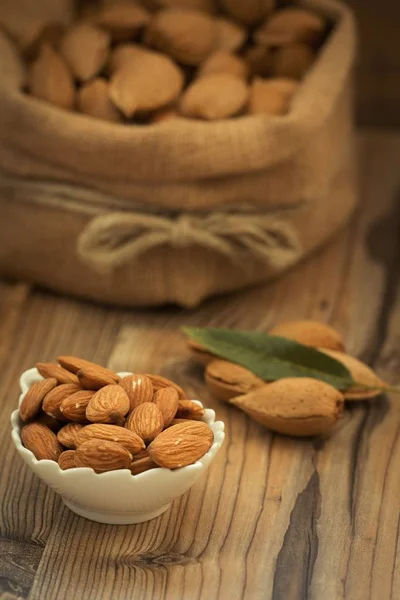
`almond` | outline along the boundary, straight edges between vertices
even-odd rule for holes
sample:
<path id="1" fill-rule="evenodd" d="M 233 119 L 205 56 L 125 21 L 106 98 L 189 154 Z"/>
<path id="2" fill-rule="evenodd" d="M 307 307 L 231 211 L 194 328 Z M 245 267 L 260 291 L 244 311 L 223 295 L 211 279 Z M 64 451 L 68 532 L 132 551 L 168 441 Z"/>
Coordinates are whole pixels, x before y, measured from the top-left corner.
<path id="1" fill-rule="evenodd" d="M 108 57 L 108 53 L 110 44 L 110 37 L 108 33 L 96 27 L 86 23 L 78 23 L 68 30 L 61 43 L 60 52 L 69 66 L 74 77 L 81 82 L 85 82 L 97 75 L 102 69 Z"/>
<path id="2" fill-rule="evenodd" d="M 91 390 L 98 390 L 105 386 L 112 385 L 117 383 L 115 376 L 108 373 L 108 369 L 104 369 L 100 367 L 92 367 L 88 366 L 78 371 L 77 376 L 80 384 L 83 388 Z"/>
<path id="3" fill-rule="evenodd" d="M 63 470 L 67 470 L 72 468 L 76 468 L 75 459 L 76 452 L 73 450 L 68 450 L 63 452 L 62 452 L 60 456 L 59 455 L 58 463 L 61 469 Z"/>
<path id="4" fill-rule="evenodd" d="M 19 408 L 19 412 L 20 416 L 23 421 L 29 421 L 35 418 L 39 413 L 42 406 L 43 400 L 48 393 L 57 386 L 57 380 L 54 378 L 49 378 L 35 382 L 26 393 Z"/>
<path id="5" fill-rule="evenodd" d="M 131 64 L 136 61 L 137 57 L 144 54 L 151 54 L 153 53 L 139 44 L 129 43 L 119 45 L 114 48 L 107 64 L 107 72 L 110 76 L 122 68 L 124 66 Z"/>
<path id="6" fill-rule="evenodd" d="M 35 420 L 35 422 L 40 423 L 45 426 L 52 430 L 56 434 L 62 426 L 63 424 L 56 419 L 42 411 L 41 411 L 38 416 Z"/>
<path id="7" fill-rule="evenodd" d="M 69 423 L 60 429 L 57 434 L 57 438 L 60 443 L 67 448 L 71 449 L 75 449 L 77 445 L 77 439 L 80 432 L 85 426 L 79 423 Z"/>
<path id="8" fill-rule="evenodd" d="M 168 427 L 174 418 L 178 409 L 179 399 L 178 393 L 176 389 L 172 387 L 167 387 L 165 388 L 161 388 L 155 393 L 154 400 L 155 404 L 161 412 L 163 419 L 164 427 Z"/>
<path id="9" fill-rule="evenodd" d="M 270 48 L 261 46 L 254 46 L 249 48 L 245 54 L 245 58 L 248 64 L 249 70 L 252 75 L 256 75 L 262 77 L 269 77 L 271 74 L 273 57 L 273 53 L 271 52 Z"/>
<path id="10" fill-rule="evenodd" d="M 121 445 L 129 451 L 133 456 L 145 449 L 145 445 L 142 439 L 136 434 L 126 428 L 114 425 L 106 424 L 95 424 L 86 426 L 77 434 L 77 446 L 91 439 L 98 439 L 115 442 Z"/>
<path id="11" fill-rule="evenodd" d="M 132 475 L 137 475 L 139 474 L 155 468 L 158 468 L 158 465 L 149 457 L 145 457 L 135 461 L 131 464 L 130 468 Z"/>
<path id="12" fill-rule="evenodd" d="M 61 56 L 47 44 L 42 44 L 38 57 L 34 62 L 31 67 L 29 75 L 29 90 L 32 96 L 44 100 L 64 109 L 72 109 L 75 101 L 75 89 L 72 76 L 67 65 Z"/>
<path id="13" fill-rule="evenodd" d="M 116 382 L 120 381 L 119 380 L 119 376 L 111 370 L 92 362 L 82 358 L 73 356 L 58 356 L 57 361 L 66 369 L 74 373 L 78 373 L 81 369 L 93 368 L 100 372 L 100 371 L 111 378 Z"/>
<path id="14" fill-rule="evenodd" d="M 130 401 L 124 389 L 120 385 L 112 384 L 102 388 L 93 395 L 86 409 L 86 416 L 88 420 L 94 423 L 122 423 L 130 408 Z"/>
<path id="15" fill-rule="evenodd" d="M 213 354 L 205 348 L 199 343 L 193 340 L 187 339 L 187 344 L 192 357 L 198 362 L 205 366 L 217 359 L 217 356 Z"/>
<path id="16" fill-rule="evenodd" d="M 250 98 L 248 108 L 249 114 L 284 115 L 289 111 L 291 99 L 290 93 L 284 93 L 279 85 L 275 85 L 273 80 L 264 80 L 256 77 L 253 81 L 250 92 Z M 296 85 L 293 85 L 293 94 L 296 89 Z"/>
<path id="17" fill-rule="evenodd" d="M 126 393 L 130 401 L 130 410 L 133 410 L 137 406 L 145 402 L 152 402 L 154 392 L 151 380 L 146 375 L 132 375 L 122 378 L 120 381 L 120 385 Z"/>
<path id="18" fill-rule="evenodd" d="M 314 55 L 313 51 L 308 45 L 301 43 L 294 43 L 283 47 L 276 50 L 273 55 L 271 69 L 271 75 L 278 77 L 287 77 L 295 79 L 302 79 L 309 68 L 310 68 L 314 61 Z"/>
<path id="19" fill-rule="evenodd" d="M 216 45 L 218 32 L 215 20 L 207 14 L 200 11 L 186 9 L 165 9 L 156 14 L 151 21 L 145 35 L 145 40 L 148 45 L 167 54 L 185 65 L 198 65 L 212 52 Z"/>
<path id="20" fill-rule="evenodd" d="M 215 360 L 208 365 L 206 370 L 205 379 L 211 393 L 217 398 L 224 401 L 228 401 L 232 398 L 246 393 L 264 386 L 266 382 L 244 367 L 224 360 Z"/>
<path id="21" fill-rule="evenodd" d="M 249 73 L 247 64 L 243 59 L 227 51 L 216 51 L 209 56 L 204 62 L 198 72 L 198 77 L 218 73 L 227 73 L 245 79 L 247 79 Z"/>
<path id="22" fill-rule="evenodd" d="M 84 114 L 107 121 L 117 123 L 122 121 L 121 115 L 112 102 L 109 96 L 109 83 L 101 77 L 89 82 L 78 91 L 77 102 L 78 110 Z"/>
<path id="23" fill-rule="evenodd" d="M 269 335 L 278 336 L 293 340 L 310 347 L 321 347 L 332 350 L 341 351 L 345 351 L 345 343 L 342 335 L 334 328 L 324 323 L 311 320 L 300 320 L 296 321 L 289 321 L 280 323 L 271 329 Z"/>
<path id="24" fill-rule="evenodd" d="M 378 388 L 385 388 L 389 386 L 379 378 L 371 368 L 363 363 L 359 360 L 342 352 L 324 348 L 319 348 L 320 351 L 335 359 L 344 365 L 350 372 L 354 381 L 362 385 L 371 386 L 375 386 Z M 362 387 L 356 385 L 343 392 L 344 396 L 346 400 L 361 400 L 376 398 L 384 392 L 381 390 L 363 390 Z"/>
<path id="25" fill-rule="evenodd" d="M 178 385 L 172 381 L 167 378 L 157 374 L 145 374 L 151 381 L 153 385 L 153 388 L 155 392 L 162 388 L 168 387 L 172 387 L 176 389 L 178 393 L 179 398 L 186 399 L 186 395 L 183 389 Z"/>
<path id="26" fill-rule="evenodd" d="M 179 116 L 178 112 L 174 109 L 172 108 L 168 108 L 163 110 L 159 111 L 152 116 L 151 122 L 154 123 L 160 123 L 169 121 L 180 117 Z"/>
<path id="27" fill-rule="evenodd" d="M 230 52 L 237 52 L 244 44 L 247 37 L 247 31 L 236 23 L 225 18 L 216 18 L 217 36 L 215 45 L 215 49 Z"/>
<path id="28" fill-rule="evenodd" d="M 144 113 L 153 111 L 163 107 L 175 101 L 178 97 L 183 87 L 184 79 L 182 71 L 167 57 L 155 52 L 139 54 L 135 61 L 120 68 L 112 77 L 110 83 L 110 97 L 114 104 L 128 119 L 136 113 Z"/>
<path id="29" fill-rule="evenodd" d="M 195 402 L 188 400 L 180 400 L 179 402 L 178 409 L 176 413 L 176 418 L 188 419 L 197 420 L 201 421 L 203 417 L 205 413 L 204 408 Z"/>
<path id="30" fill-rule="evenodd" d="M 101 10 L 94 18 L 95 23 L 108 31 L 111 35 L 114 41 L 120 41 L 132 39 L 149 23 L 150 16 L 146 9 L 132 0 L 128 1 L 124 0 L 104 6 Z"/>
<path id="31" fill-rule="evenodd" d="M 76 392 L 81 390 L 79 384 L 75 383 L 67 383 L 58 386 L 51 390 L 44 398 L 42 407 L 45 413 L 58 420 L 64 421 L 65 419 L 62 413 L 61 414 L 60 408 L 62 401 Z"/>
<path id="32" fill-rule="evenodd" d="M 23 36 L 18 38 L 17 43 L 25 58 L 29 60 L 35 59 L 37 56 L 40 48 L 43 43 L 49 44 L 53 49 L 57 49 L 60 42 L 65 31 L 65 26 L 60 23 L 40 20 L 38 21 L 32 21 L 28 29 L 25 31 Z"/>
<path id="33" fill-rule="evenodd" d="M 180 109 L 183 115 L 189 117 L 194 117 L 209 120 L 214 120 L 226 118 L 234 116 L 241 112 L 245 106 L 248 98 L 249 91 L 247 86 L 243 79 L 229 74 L 222 73 L 202 77 L 190 85 L 185 92 L 180 103 Z"/>
<path id="34" fill-rule="evenodd" d="M 125 469 L 129 469 L 132 461 L 132 456 L 129 451 L 118 443 L 96 439 L 91 439 L 78 446 L 75 457 L 75 462 L 77 467 L 88 467 L 94 469 L 95 472 L 100 473 L 114 470 Z"/>
<path id="35" fill-rule="evenodd" d="M 248 394 L 231 399 L 231 403 L 245 412 L 252 418 L 269 429 L 283 434 L 304 437 L 326 434 L 331 432 L 343 410 L 344 404 L 343 395 L 333 387 L 323 382 L 309 378 L 284 378 L 264 386 Z"/>
<path id="36" fill-rule="evenodd" d="M 59 384 L 78 384 L 77 376 L 57 364 L 51 363 L 42 363 L 38 362 L 40 363 L 36 363 L 36 367 L 40 374 L 45 378 L 55 378 Z"/>
<path id="37" fill-rule="evenodd" d="M 236 20 L 247 25 L 253 25 L 259 23 L 264 18 L 271 13 L 275 6 L 275 0 L 222 0 L 222 5 L 228 14 Z"/>
<path id="38" fill-rule="evenodd" d="M 161 467 L 172 469 L 180 468 L 194 463 L 206 454 L 209 450 L 213 442 L 213 434 L 209 427 L 204 423 L 195 423 L 189 422 L 175 425 L 167 429 L 158 435 L 148 448 L 149 456 L 155 463 Z"/>
<path id="39" fill-rule="evenodd" d="M 325 29 L 325 21 L 323 17 L 306 9 L 298 7 L 289 7 L 273 13 L 270 17 L 255 33 L 254 38 L 257 44 L 273 46 L 281 46 L 297 42 L 312 43 L 318 42 L 323 34 Z"/>
<path id="40" fill-rule="evenodd" d="M 94 391 L 90 390 L 84 390 L 76 392 L 62 401 L 60 406 L 60 410 L 63 416 L 64 417 L 72 421 L 80 423 L 87 423 L 86 413 L 86 409 L 90 401 L 94 394 Z"/>
<path id="41" fill-rule="evenodd" d="M 33 453 L 37 460 L 50 460 L 57 461 L 62 449 L 55 434 L 47 427 L 40 423 L 35 422 L 25 426 L 21 432 L 21 438 L 25 447 Z"/>
<path id="42" fill-rule="evenodd" d="M 126 423 L 126 428 L 134 432 L 147 443 L 154 439 L 163 429 L 164 423 L 162 414 L 159 408 L 153 403 L 147 403 L 138 405 L 129 416 Z"/>
<path id="43" fill-rule="evenodd" d="M 214 13 L 216 9 L 216 2 L 213 0 L 142 0 L 143 4 L 152 10 L 157 10 L 161 8 L 179 8 L 194 9 L 212 13 Z"/>
<path id="44" fill-rule="evenodd" d="M 148 453 L 146 448 L 145 448 L 133 456 L 133 461 L 142 460 L 140 459 L 146 458 L 148 457 Z"/>

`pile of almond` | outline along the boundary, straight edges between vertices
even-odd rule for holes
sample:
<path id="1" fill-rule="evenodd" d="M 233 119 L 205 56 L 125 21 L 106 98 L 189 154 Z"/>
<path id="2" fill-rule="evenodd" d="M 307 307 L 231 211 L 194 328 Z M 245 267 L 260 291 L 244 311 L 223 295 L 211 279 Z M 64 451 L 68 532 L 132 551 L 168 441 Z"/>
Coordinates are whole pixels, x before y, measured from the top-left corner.
<path id="1" fill-rule="evenodd" d="M 274 432 L 301 437 L 327 434 L 331 433 L 345 407 L 345 402 L 371 399 L 380 395 L 387 386 L 370 368 L 359 360 L 345 353 L 345 344 L 341 334 L 328 325 L 315 321 L 306 320 L 285 322 L 278 325 L 271 330 L 269 334 L 293 340 L 306 346 L 313 347 L 342 363 L 349 371 L 354 381 L 361 385 L 368 386 L 376 389 L 365 389 L 355 386 L 343 391 L 339 391 L 327 383 L 313 378 L 303 377 L 287 377 L 271 382 L 265 381 L 243 366 L 218 358 L 196 342 L 188 340 L 189 348 L 193 357 L 205 367 L 205 380 L 212 395 L 242 410 L 255 420 Z"/>
<path id="2" fill-rule="evenodd" d="M 121 378 L 109 369 L 83 359 L 71 356 L 59 356 L 57 364 L 39 362 L 36 366 L 43 379 L 33 384 L 24 397 L 19 410 L 20 416 L 24 424 L 21 435 L 24 446 L 32 452 L 38 460 L 46 459 L 56 461 L 63 470 L 79 467 L 90 467 L 98 473 L 121 469 L 129 469 L 133 475 L 158 467 L 176 469 L 194 463 L 207 453 L 213 443 L 213 431 L 203 420 L 204 410 L 198 403 L 186 399 L 185 394 L 179 386 L 162 376 L 149 374 L 136 374 Z"/>
<path id="3" fill-rule="evenodd" d="M 66 28 L 55 22 L 35 23 L 30 34 L 16 41 L 28 68 L 28 94 L 63 108 L 115 123 L 158 123 L 179 117 L 206 120 L 218 120 L 249 114 L 283 115 L 287 113 L 300 81 L 313 63 L 317 52 L 326 37 L 328 25 L 325 18 L 307 9 L 288 5 L 277 9 L 274 0 L 88 0 L 81 3 L 74 24 Z"/>

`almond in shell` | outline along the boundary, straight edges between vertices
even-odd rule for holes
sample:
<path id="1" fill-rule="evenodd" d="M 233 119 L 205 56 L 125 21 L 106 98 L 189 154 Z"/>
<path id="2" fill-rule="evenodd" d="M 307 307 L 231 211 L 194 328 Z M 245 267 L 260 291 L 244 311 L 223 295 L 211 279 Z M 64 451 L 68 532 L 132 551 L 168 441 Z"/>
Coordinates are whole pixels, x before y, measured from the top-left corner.
<path id="1" fill-rule="evenodd" d="M 60 407 L 63 400 L 75 393 L 81 390 L 81 389 L 78 383 L 67 383 L 58 386 L 51 390 L 44 398 L 42 407 L 44 412 L 48 415 L 58 420 L 63 421 L 66 419 L 61 412 Z"/>
<path id="2" fill-rule="evenodd" d="M 178 409 L 179 402 L 179 397 L 178 393 L 176 389 L 172 387 L 168 387 L 164 388 L 160 388 L 155 394 L 154 399 L 155 404 L 161 411 L 164 423 L 164 427 L 168 427 L 174 418 Z"/>
<path id="3" fill-rule="evenodd" d="M 84 425 L 79 423 L 69 423 L 64 426 L 58 431 L 57 436 L 58 441 L 65 447 L 69 449 L 75 449 L 77 445 L 77 439 L 80 432 L 84 427 Z"/>
<path id="4" fill-rule="evenodd" d="M 259 23 L 264 18 L 272 12 L 275 6 L 275 0 L 222 0 L 222 5 L 228 14 L 236 20 L 247 25 L 253 25 Z"/>
<path id="5" fill-rule="evenodd" d="M 120 113 L 112 102 L 109 95 L 109 83 L 103 78 L 96 78 L 83 86 L 79 89 L 77 97 L 77 104 L 78 110 L 84 114 L 110 122 L 118 123 L 123 121 Z"/>
<path id="6" fill-rule="evenodd" d="M 130 401 L 130 410 L 132 410 L 144 402 L 152 402 L 154 392 L 151 380 L 146 375 L 131 375 L 121 379 L 119 384 L 125 391 Z"/>
<path id="7" fill-rule="evenodd" d="M 91 439 L 98 439 L 115 442 L 121 445 L 129 451 L 133 456 L 145 449 L 145 445 L 142 439 L 135 433 L 126 428 L 109 424 L 94 424 L 92 425 L 88 425 L 81 429 L 77 436 L 76 441 L 77 446 Z"/>
<path id="8" fill-rule="evenodd" d="M 97 75 L 102 69 L 108 57 L 110 38 L 109 34 L 105 31 L 92 25 L 85 23 L 78 23 L 68 30 L 61 43 L 60 52 L 69 66 L 74 77 L 81 82 L 85 82 Z"/>
<path id="9" fill-rule="evenodd" d="M 206 120 L 215 120 L 227 118 L 235 116 L 243 110 L 247 102 L 249 94 L 249 90 L 246 84 L 241 77 L 236 76 L 224 73 L 203 76 L 190 85 L 185 92 L 180 102 L 180 110 L 184 116 L 198 118 Z"/>
<path id="10" fill-rule="evenodd" d="M 279 83 L 281 80 L 276 84 L 274 79 L 265 79 L 255 78 L 252 83 L 248 108 L 249 114 L 281 115 L 285 115 L 289 110 L 292 96 L 297 88 L 297 82 L 288 82 L 287 89 Z"/>
<path id="11" fill-rule="evenodd" d="M 213 434 L 210 428 L 204 423 L 187 421 L 170 427 L 158 435 L 148 448 L 149 456 L 155 463 L 161 467 L 172 469 L 180 468 L 194 463 L 206 454 L 209 450 L 213 442 Z"/>
<path id="12" fill-rule="evenodd" d="M 97 391 L 90 400 L 86 409 L 86 416 L 88 420 L 94 423 L 123 423 L 124 418 L 130 410 L 130 402 L 125 390 L 119 385 L 113 384 L 104 387 Z"/>
<path id="13" fill-rule="evenodd" d="M 95 439 L 91 439 L 78 446 L 75 457 L 75 462 L 77 467 L 88 467 L 94 469 L 95 472 L 100 473 L 114 470 L 125 469 L 129 469 L 132 462 L 132 456 L 130 452 L 120 444 L 110 441 Z"/>
<path id="14" fill-rule="evenodd" d="M 57 386 L 57 380 L 54 378 L 48 378 L 46 379 L 35 382 L 26 393 L 19 408 L 19 413 L 22 420 L 26 422 L 35 418 L 39 413 L 42 407 L 43 400 L 49 392 Z"/>
<path id="15" fill-rule="evenodd" d="M 309 44 L 313 44 L 319 41 L 325 30 L 325 19 L 319 15 L 306 9 L 298 7 L 288 7 L 273 13 L 270 17 L 255 33 L 254 38 L 257 44 L 273 46 L 279 47 L 285 45 L 297 42 L 303 42 Z"/>
<path id="16" fill-rule="evenodd" d="M 25 447 L 33 453 L 37 460 L 50 460 L 57 461 L 62 451 L 61 445 L 60 445 L 54 432 L 41 423 L 34 422 L 27 425 L 21 430 L 21 438 Z"/>
<path id="17" fill-rule="evenodd" d="M 96 24 L 110 33 L 114 41 L 121 41 L 134 39 L 141 30 L 148 24 L 150 17 L 148 11 L 133 0 L 124 0 L 111 3 L 102 7 L 100 11 L 93 19 Z"/>
<path id="18" fill-rule="evenodd" d="M 113 74 L 124 66 L 134 63 L 139 56 L 145 54 L 151 54 L 151 51 L 138 44 L 130 43 L 126 43 L 124 44 L 120 44 L 113 49 L 107 64 L 107 72 L 109 75 Z"/>
<path id="19" fill-rule="evenodd" d="M 198 72 L 198 77 L 218 73 L 227 73 L 245 79 L 247 79 L 249 72 L 247 63 L 241 58 L 227 51 L 216 51 L 209 56 L 204 62 Z"/>
<path id="20" fill-rule="evenodd" d="M 110 81 L 110 98 L 115 105 L 128 119 L 137 113 L 147 113 L 161 108 L 175 101 L 179 96 L 184 84 L 183 72 L 166 56 L 153 52 L 140 54 L 136 61 L 123 66 L 115 72 Z"/>
<path id="21" fill-rule="evenodd" d="M 343 394 L 328 384 L 311 378 L 284 378 L 269 384 L 245 395 L 232 398 L 230 403 L 241 409 L 252 418 L 269 429 L 282 434 L 303 437 L 330 434 L 344 408 L 344 399 Z"/>
<path id="22" fill-rule="evenodd" d="M 342 352 L 324 348 L 319 348 L 320 351 L 335 359 L 344 365 L 350 372 L 354 381 L 361 385 L 359 386 L 355 385 L 342 393 L 347 401 L 355 400 L 353 401 L 371 399 L 379 396 L 383 393 L 382 389 L 389 386 L 378 377 L 372 369 L 356 358 Z M 379 388 L 374 390 L 363 389 L 362 385 Z"/>
<path id="23" fill-rule="evenodd" d="M 176 414 L 176 418 L 188 419 L 195 420 L 202 420 L 203 416 L 204 416 L 205 412 L 204 408 L 199 404 L 195 402 L 188 400 L 180 400 Z"/>
<path id="24" fill-rule="evenodd" d="M 75 460 L 75 456 L 76 454 L 74 450 L 69 450 L 62 452 L 60 456 L 59 455 L 58 463 L 61 469 L 64 470 L 68 470 L 72 468 L 76 468 Z"/>
<path id="25" fill-rule="evenodd" d="M 48 44 L 42 44 L 38 57 L 32 64 L 29 75 L 29 90 L 31 95 L 39 99 L 44 100 L 64 109 L 72 109 L 75 102 L 75 89 L 72 75 L 64 59 Z"/>
<path id="26" fill-rule="evenodd" d="M 168 55 L 186 65 L 199 65 L 216 47 L 218 32 L 216 22 L 212 17 L 201 11 L 180 9 L 166 9 L 157 13 L 153 18 L 146 32 L 145 40 L 148 45 Z"/>
<path id="27" fill-rule="evenodd" d="M 216 9 L 216 4 L 215 0 L 141 0 L 143 4 L 151 10 L 157 10 L 163 8 L 180 8 L 200 10 L 206 12 L 214 13 Z"/>
<path id="28" fill-rule="evenodd" d="M 83 390 L 76 392 L 62 401 L 60 407 L 60 412 L 62 413 L 63 417 L 74 422 L 81 423 L 87 423 L 86 413 L 86 409 L 90 401 L 94 394 L 94 391 L 90 390 Z"/>
<path id="29" fill-rule="evenodd" d="M 217 34 L 217 38 L 215 46 L 215 50 L 221 50 L 229 52 L 236 52 L 244 45 L 247 35 L 247 30 L 236 23 L 226 18 L 216 18 Z"/>
<path id="30" fill-rule="evenodd" d="M 264 386 L 266 382 L 246 368 L 231 362 L 222 360 L 215 360 L 207 366 L 205 377 L 210 392 L 217 398 L 224 401 L 228 401 L 233 397 L 245 394 L 253 390 Z"/>
<path id="31" fill-rule="evenodd" d="M 164 426 L 164 422 L 162 414 L 156 403 L 147 403 L 139 404 L 129 416 L 125 425 L 125 427 L 135 433 L 147 443 L 154 439 L 162 431 Z"/>
<path id="32" fill-rule="evenodd" d="M 22 36 L 18 37 L 17 43 L 25 58 L 29 60 L 34 60 L 37 56 L 40 48 L 43 43 L 49 44 L 52 48 L 57 49 L 65 31 L 65 26 L 60 23 L 46 20 L 32 20 Z"/>
<path id="33" fill-rule="evenodd" d="M 52 377 L 56 379 L 59 384 L 78 384 L 77 376 L 65 369 L 59 365 L 54 363 L 37 362 L 36 367 L 40 374 L 45 378 Z"/>
<path id="34" fill-rule="evenodd" d="M 256 45 L 248 49 L 245 54 L 245 58 L 246 60 L 251 74 L 262 77 L 269 77 L 271 74 L 273 58 L 273 53 L 270 48 Z"/>
<path id="35" fill-rule="evenodd" d="M 278 77 L 287 77 L 300 80 L 302 79 L 307 71 L 312 65 L 314 61 L 314 53 L 312 49 L 309 45 L 302 43 L 295 43 L 281 47 L 276 50 L 273 55 L 271 69 L 271 75 Z"/>
<path id="36" fill-rule="evenodd" d="M 311 320 L 298 320 L 294 321 L 286 321 L 278 324 L 270 330 L 269 335 L 278 336 L 293 340 L 307 346 L 314 347 L 324 347 L 322 348 L 338 351 L 345 351 L 345 343 L 342 335 L 335 329 L 325 323 Z"/>

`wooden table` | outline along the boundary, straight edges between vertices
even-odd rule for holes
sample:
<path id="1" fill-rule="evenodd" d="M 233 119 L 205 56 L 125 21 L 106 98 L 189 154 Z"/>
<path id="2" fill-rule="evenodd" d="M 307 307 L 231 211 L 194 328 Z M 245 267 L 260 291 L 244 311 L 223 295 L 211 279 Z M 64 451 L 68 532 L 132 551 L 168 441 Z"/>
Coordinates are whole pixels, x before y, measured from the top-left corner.
<path id="1" fill-rule="evenodd" d="M 202 370 L 189 359 L 179 327 L 182 323 L 266 330 L 281 319 L 310 317 L 331 323 L 345 334 L 349 351 L 372 365 L 386 380 L 397 384 L 400 379 L 400 175 L 400 136 L 371 130 L 361 135 L 362 169 L 362 205 L 348 228 L 319 253 L 275 283 L 212 301 L 189 313 L 174 308 L 146 311 L 114 310 L 53 295 L 21 283 L 2 282 L 0 290 L 1 442 L 0 599 L 28 598 L 32 600 L 162 600 L 242 600 L 294 600 L 308 598 L 319 600 L 400 599 L 400 398 L 394 396 L 350 405 L 330 440 L 299 440 L 273 435 L 235 409 L 211 399 L 202 382 Z M 192 397 L 202 398 L 226 424 L 226 443 L 204 479 L 162 516 L 140 526 L 105 526 L 79 518 L 64 507 L 59 497 L 33 476 L 18 456 L 10 440 L 9 415 L 17 403 L 19 373 L 39 360 L 52 360 L 58 354 L 78 354 L 116 369 L 159 372 L 181 383 Z"/>

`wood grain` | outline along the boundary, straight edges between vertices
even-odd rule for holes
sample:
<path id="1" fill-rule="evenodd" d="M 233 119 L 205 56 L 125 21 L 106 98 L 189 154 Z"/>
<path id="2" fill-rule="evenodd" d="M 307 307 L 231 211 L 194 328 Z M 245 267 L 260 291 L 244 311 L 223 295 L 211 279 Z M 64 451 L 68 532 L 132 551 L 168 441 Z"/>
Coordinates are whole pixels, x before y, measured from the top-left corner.
<path id="1" fill-rule="evenodd" d="M 350 351 L 368 360 L 387 379 L 398 384 L 400 321 L 399 285 L 400 238 L 399 175 L 400 137 L 375 132 L 362 136 L 363 204 L 349 227 L 326 247 L 280 280 L 242 293 L 211 300 L 198 309 L 187 312 L 172 308 L 148 311 L 120 311 L 84 304 L 36 291 L 23 298 L 14 318 L 12 351 L 4 362 L 2 419 L 0 423 L 0 456 L 5 457 L 0 475 L 1 529 L 6 545 L 22 555 L 33 545 L 36 559 L 28 575 L 21 576 L 21 590 L 13 587 L 17 571 L 1 567 L 0 592 L 25 595 L 37 567 L 29 600 L 52 598 L 59 600 L 156 600 L 294 600 L 308 598 L 315 600 L 399 600 L 400 592 L 399 498 L 400 494 L 400 400 L 393 396 L 370 403 L 359 402 L 349 407 L 331 439 L 297 440 L 271 434 L 237 410 L 211 398 L 203 385 L 201 368 L 190 359 L 178 327 L 184 323 L 266 330 L 281 319 L 309 317 L 329 322 L 344 332 Z M 138 526 L 105 526 L 78 518 L 26 470 L 9 444 L 7 416 L 16 402 L 18 372 L 40 359 L 52 359 L 58 352 L 73 353 L 104 362 L 116 370 L 157 371 L 178 381 L 192 397 L 204 400 L 226 424 L 227 441 L 206 476 L 160 518 Z"/>

